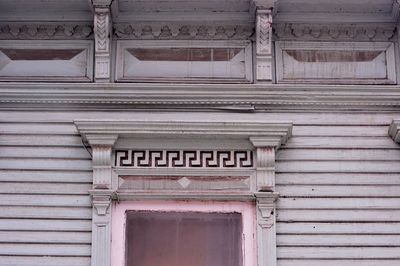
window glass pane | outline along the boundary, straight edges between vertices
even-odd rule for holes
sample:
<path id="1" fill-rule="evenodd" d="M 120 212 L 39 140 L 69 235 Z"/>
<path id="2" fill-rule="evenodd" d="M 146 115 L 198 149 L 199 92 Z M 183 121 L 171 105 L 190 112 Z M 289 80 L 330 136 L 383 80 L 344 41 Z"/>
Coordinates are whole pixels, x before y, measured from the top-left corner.
<path id="1" fill-rule="evenodd" d="M 240 213 L 212 213 L 190 212 L 163 212 L 141 211 L 127 211 L 126 240 L 126 252 L 127 266 L 242 266 L 242 244 L 241 240 L 242 232 L 242 218 Z"/>

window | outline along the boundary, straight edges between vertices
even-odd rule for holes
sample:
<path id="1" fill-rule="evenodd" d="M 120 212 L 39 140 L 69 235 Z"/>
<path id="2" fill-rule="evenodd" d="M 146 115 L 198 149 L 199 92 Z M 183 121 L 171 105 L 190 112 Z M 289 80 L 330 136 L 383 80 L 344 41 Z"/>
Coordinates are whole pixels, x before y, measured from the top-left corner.
<path id="1" fill-rule="evenodd" d="M 176 81 L 187 82 L 251 82 L 251 46 L 249 42 L 245 41 L 118 41 L 117 50 L 117 81 Z"/>
<path id="2" fill-rule="evenodd" d="M 30 40 L 28 41 L 0 41 L 0 80 L 11 81 L 70 81 L 84 82 L 91 81 L 93 71 L 92 67 L 93 53 L 92 41 L 62 41 L 56 40 L 36 41 Z"/>
<path id="3" fill-rule="evenodd" d="M 306 82 L 310 83 L 347 84 L 395 84 L 396 80 L 395 65 L 394 47 L 393 43 L 385 42 L 366 43 L 357 42 L 282 42 L 276 42 L 277 81 L 281 83 L 291 83 Z"/>
<path id="4" fill-rule="evenodd" d="M 190 212 L 165 212 L 143 211 L 128 211 L 126 215 L 126 246 L 126 251 L 127 265 L 132 266 L 156 266 L 160 265 L 179 266 L 187 265 L 196 266 L 225 265 L 238 266 L 242 265 L 241 243 L 242 227 L 242 219 L 240 213 L 212 213 Z"/>
<path id="5" fill-rule="evenodd" d="M 161 265 L 176 266 L 253 266 L 256 260 L 254 248 L 255 220 L 255 208 L 252 203 L 228 202 L 186 202 L 178 201 L 174 202 L 162 201 L 125 202 L 116 204 L 113 221 L 113 257 L 112 265 L 125 266 L 157 266 Z"/>

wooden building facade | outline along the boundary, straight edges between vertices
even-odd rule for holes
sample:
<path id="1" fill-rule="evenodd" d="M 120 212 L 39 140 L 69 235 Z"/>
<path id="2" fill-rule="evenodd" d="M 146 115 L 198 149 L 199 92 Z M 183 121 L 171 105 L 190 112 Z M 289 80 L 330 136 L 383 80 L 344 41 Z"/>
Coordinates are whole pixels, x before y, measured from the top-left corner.
<path id="1" fill-rule="evenodd" d="M 132 266 L 136 265 L 295 266 L 396 266 L 400 263 L 400 83 L 399 24 L 400 4 L 397 0 L 137 0 L 0 0 L 0 266 Z M 178 223 L 180 232 L 168 233 Z M 165 230 L 163 219 L 174 225 Z"/>

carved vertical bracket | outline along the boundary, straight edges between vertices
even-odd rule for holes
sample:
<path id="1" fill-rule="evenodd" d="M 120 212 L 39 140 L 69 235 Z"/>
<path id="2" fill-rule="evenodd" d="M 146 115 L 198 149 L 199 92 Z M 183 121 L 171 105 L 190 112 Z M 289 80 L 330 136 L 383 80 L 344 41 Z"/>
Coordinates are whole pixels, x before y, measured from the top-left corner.
<path id="1" fill-rule="evenodd" d="M 256 150 L 256 164 L 257 186 L 257 191 L 274 191 L 275 185 L 275 147 L 258 147 Z"/>
<path id="2" fill-rule="evenodd" d="M 111 262 L 111 203 L 113 191 L 111 190 L 101 190 L 98 189 L 89 191 L 92 197 L 92 206 L 93 204 L 92 213 L 92 255 L 91 266 L 110 266 Z"/>
<path id="3" fill-rule="evenodd" d="M 258 252 L 258 265 L 263 266 L 277 266 L 276 243 L 276 227 L 275 202 L 278 197 L 278 193 L 265 192 L 260 193 L 256 193 L 257 215 L 257 230 Z"/>
<path id="4" fill-rule="evenodd" d="M 395 142 L 400 144 L 400 119 L 397 119 L 393 120 L 389 128 L 388 133 L 389 135 Z"/>
<path id="5" fill-rule="evenodd" d="M 111 38 L 112 34 L 111 33 L 112 29 L 111 12 L 110 8 L 111 0 L 93 0 L 94 12 L 94 25 L 95 47 L 95 82 L 111 82 Z"/>
<path id="6" fill-rule="evenodd" d="M 271 9 L 257 9 L 256 14 L 256 81 L 272 81 L 272 13 Z"/>
<path id="7" fill-rule="evenodd" d="M 275 152 L 280 146 L 282 142 L 281 138 L 267 137 L 250 137 L 250 140 L 256 149 L 256 169 L 257 187 L 257 191 L 274 191 L 275 187 Z"/>
<path id="8" fill-rule="evenodd" d="M 93 189 L 111 189 L 112 181 L 112 148 L 118 137 L 118 135 L 87 135 L 86 137 L 88 141 L 92 148 L 92 152 L 93 160 L 92 158 L 93 176 Z"/>

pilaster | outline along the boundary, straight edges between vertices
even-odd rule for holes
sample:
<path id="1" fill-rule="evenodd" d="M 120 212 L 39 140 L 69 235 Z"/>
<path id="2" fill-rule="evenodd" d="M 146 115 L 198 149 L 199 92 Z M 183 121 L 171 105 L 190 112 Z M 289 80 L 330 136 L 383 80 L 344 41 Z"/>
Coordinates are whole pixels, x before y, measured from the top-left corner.
<path id="1" fill-rule="evenodd" d="M 274 0 L 253 0 L 255 8 L 256 48 L 256 56 L 255 60 L 256 70 L 256 76 L 255 78 L 257 82 L 261 82 L 272 81 L 272 9 L 274 5 Z"/>
<path id="2" fill-rule="evenodd" d="M 275 153 L 281 145 L 286 143 L 291 134 L 291 128 L 286 132 L 288 133 L 279 137 L 275 135 L 250 137 L 249 139 L 256 149 L 256 166 L 257 192 L 255 192 L 256 201 L 257 223 L 258 265 L 261 266 L 277 266 L 276 241 L 276 226 L 275 203 L 278 198 L 279 194 L 275 192 Z"/>
<path id="3" fill-rule="evenodd" d="M 95 82 L 111 82 L 111 35 L 112 29 L 111 12 L 110 5 L 112 1 L 110 0 L 93 0 L 94 14 L 94 25 L 95 47 Z"/>
<path id="4" fill-rule="evenodd" d="M 93 189 L 89 191 L 92 199 L 92 253 L 91 266 L 111 266 L 111 217 L 112 219 L 111 206 L 112 196 L 114 192 L 111 188 L 112 186 L 112 154 L 113 146 L 119 135 L 107 134 L 89 134 L 84 136 L 84 139 L 90 144 L 92 151 L 93 183 Z"/>
<path id="5" fill-rule="evenodd" d="M 278 193 L 266 192 L 256 193 L 256 200 L 257 222 L 257 233 L 258 255 L 258 266 L 277 266 L 276 241 L 276 225 L 275 202 L 278 197 Z"/>
<path id="6" fill-rule="evenodd" d="M 92 213 L 92 253 L 91 266 L 110 266 L 111 264 L 111 207 L 111 203 L 113 191 L 104 189 L 97 189 L 89 191 L 92 197 L 92 206 L 93 204 Z"/>

